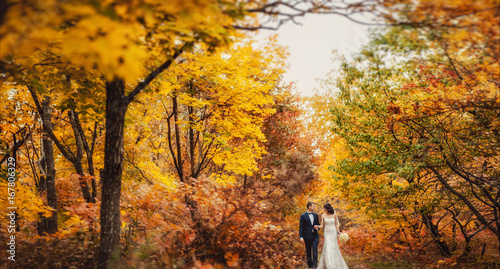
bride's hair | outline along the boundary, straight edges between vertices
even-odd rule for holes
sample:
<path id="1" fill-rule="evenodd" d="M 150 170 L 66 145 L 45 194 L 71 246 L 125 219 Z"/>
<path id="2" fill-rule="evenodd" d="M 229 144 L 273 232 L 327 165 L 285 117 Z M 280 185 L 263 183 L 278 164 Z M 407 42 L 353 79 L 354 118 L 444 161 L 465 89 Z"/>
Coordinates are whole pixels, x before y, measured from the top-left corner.
<path id="1" fill-rule="evenodd" d="M 334 214 L 335 212 L 335 211 L 331 204 L 329 203 L 325 203 L 327 204 L 323 204 L 325 205 L 323 206 L 329 214 Z"/>

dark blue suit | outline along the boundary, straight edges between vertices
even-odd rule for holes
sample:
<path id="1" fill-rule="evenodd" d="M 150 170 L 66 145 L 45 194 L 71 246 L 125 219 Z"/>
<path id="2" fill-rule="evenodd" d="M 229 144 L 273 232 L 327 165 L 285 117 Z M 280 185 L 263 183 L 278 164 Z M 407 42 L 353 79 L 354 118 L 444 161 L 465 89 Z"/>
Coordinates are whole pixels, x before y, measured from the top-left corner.
<path id="1" fill-rule="evenodd" d="M 305 243 L 307 256 L 307 263 L 310 268 L 314 268 L 317 266 L 318 254 L 318 250 L 319 236 L 318 231 L 313 229 L 314 225 L 320 225 L 318 216 L 316 213 L 312 213 L 313 217 L 313 222 L 312 224 L 309 216 L 307 212 L 300 216 L 299 232 L 300 238 L 303 238 Z"/>

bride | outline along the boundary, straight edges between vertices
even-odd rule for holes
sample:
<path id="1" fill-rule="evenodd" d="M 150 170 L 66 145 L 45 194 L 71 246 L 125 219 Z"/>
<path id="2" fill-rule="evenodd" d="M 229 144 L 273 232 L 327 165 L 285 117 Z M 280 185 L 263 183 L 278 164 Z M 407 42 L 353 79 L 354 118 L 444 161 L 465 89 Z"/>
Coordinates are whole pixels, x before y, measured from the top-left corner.
<path id="1" fill-rule="evenodd" d="M 321 220 L 321 225 L 316 227 L 321 227 L 324 232 L 324 242 L 321 256 L 317 269 L 349 269 L 343 258 L 339 248 L 337 239 L 340 233 L 339 226 L 338 217 L 330 203 L 326 203 L 323 207 L 325 209 L 326 213 L 322 215 Z"/>

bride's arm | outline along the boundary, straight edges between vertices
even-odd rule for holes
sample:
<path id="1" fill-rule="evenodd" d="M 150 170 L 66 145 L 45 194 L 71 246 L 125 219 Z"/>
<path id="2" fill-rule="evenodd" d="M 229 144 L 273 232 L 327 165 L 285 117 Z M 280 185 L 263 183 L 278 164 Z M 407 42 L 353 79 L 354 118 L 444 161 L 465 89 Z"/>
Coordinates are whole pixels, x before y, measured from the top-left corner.
<path id="1" fill-rule="evenodd" d="M 320 225 L 321 229 L 325 230 L 324 229 L 325 222 L 324 221 L 325 215 L 323 214 L 321 218 L 321 219 Z"/>
<path id="2" fill-rule="evenodd" d="M 338 216 L 339 215 L 335 214 L 336 226 L 338 234 L 340 235 L 339 225 Z"/>

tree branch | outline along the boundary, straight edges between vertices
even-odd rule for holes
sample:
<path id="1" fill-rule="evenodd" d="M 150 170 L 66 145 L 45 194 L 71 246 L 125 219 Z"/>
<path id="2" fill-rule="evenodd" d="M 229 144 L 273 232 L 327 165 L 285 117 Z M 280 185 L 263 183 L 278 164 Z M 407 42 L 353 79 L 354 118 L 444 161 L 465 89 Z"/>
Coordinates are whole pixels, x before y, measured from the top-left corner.
<path id="1" fill-rule="evenodd" d="M 54 134 L 52 129 L 42 120 L 42 123 L 44 128 L 49 136 L 53 141 L 61 152 L 70 162 L 74 163 L 76 158 L 69 148 L 66 148 L 59 140 Z M 43 110 L 36 93 L 31 85 L 28 85 L 27 87 L 31 94 L 37 108 L 38 112 L 42 117 L 43 113 L 44 115 Z"/>
<path id="2" fill-rule="evenodd" d="M 170 67 L 177 57 L 178 57 L 187 49 L 193 45 L 193 43 L 189 42 L 191 43 L 186 43 L 180 48 L 167 60 L 161 65 L 147 76 L 144 80 L 144 81 L 139 83 L 124 99 L 126 105 L 130 104 L 134 99 L 137 94 L 141 92 L 144 88 L 150 84 L 152 80 L 154 80 L 158 75 L 169 67 Z"/>

